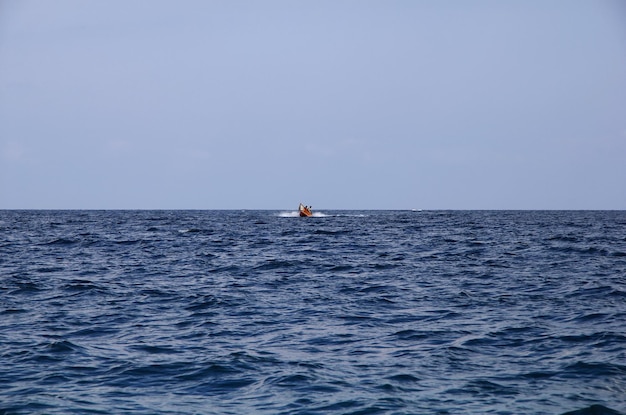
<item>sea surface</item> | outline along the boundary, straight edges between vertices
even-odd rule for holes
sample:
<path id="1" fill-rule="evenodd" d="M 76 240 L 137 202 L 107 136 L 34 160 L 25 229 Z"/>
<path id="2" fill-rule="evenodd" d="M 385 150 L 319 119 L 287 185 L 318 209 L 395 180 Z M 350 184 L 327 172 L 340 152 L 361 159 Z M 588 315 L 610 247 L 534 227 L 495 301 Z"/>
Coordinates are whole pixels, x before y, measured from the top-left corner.
<path id="1" fill-rule="evenodd" d="M 564 414 L 624 414 L 626 410 L 626 211 L 324 211 L 311 218 L 300 218 L 292 211 L 0 211 L 0 414 Z"/>

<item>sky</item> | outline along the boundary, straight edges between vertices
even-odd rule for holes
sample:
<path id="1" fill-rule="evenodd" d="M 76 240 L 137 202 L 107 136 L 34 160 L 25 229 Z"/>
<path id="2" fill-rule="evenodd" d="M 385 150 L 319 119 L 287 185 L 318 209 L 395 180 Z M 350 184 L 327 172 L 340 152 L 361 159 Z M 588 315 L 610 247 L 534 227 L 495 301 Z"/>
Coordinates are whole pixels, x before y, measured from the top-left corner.
<path id="1" fill-rule="evenodd" d="M 486 0 L 346 0 L 286 1 L 202 0 L 164 1 L 0 0 L 0 209 L 296 209 L 299 202 L 325 209 L 626 209 L 626 3 L 619 0 L 490 1 Z"/>

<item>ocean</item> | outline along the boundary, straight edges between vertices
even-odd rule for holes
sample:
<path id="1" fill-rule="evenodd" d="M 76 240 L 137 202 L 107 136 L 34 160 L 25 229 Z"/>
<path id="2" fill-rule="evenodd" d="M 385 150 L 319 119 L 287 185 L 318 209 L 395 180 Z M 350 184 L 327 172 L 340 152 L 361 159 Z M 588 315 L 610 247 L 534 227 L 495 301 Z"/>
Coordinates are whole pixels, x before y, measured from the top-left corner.
<path id="1" fill-rule="evenodd" d="M 323 211 L 310 218 L 300 218 L 292 211 L 0 211 L 0 414 L 624 414 L 626 410 L 626 211 Z"/>

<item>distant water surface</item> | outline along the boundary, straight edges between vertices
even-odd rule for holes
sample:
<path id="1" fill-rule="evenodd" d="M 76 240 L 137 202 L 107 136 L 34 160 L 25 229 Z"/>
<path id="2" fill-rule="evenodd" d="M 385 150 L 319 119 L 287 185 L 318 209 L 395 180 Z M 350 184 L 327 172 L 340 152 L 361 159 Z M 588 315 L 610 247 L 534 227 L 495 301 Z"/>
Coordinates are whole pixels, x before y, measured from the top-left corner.
<path id="1" fill-rule="evenodd" d="M 578 410 L 591 414 L 596 409 L 626 412 L 626 211 L 325 211 L 312 218 L 300 218 L 288 211 L 0 211 L 0 414 L 558 414 Z"/>

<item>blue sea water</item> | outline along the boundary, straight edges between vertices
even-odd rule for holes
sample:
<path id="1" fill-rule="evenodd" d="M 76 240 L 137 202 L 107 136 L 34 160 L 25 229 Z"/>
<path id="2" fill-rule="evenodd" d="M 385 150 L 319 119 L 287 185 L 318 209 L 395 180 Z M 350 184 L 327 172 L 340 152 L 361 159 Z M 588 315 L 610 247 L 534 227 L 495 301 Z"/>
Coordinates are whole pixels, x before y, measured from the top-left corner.
<path id="1" fill-rule="evenodd" d="M 0 414 L 564 414 L 614 414 L 626 412 L 626 211 L 325 211 L 312 218 L 297 218 L 294 212 L 264 211 L 0 211 Z"/>

